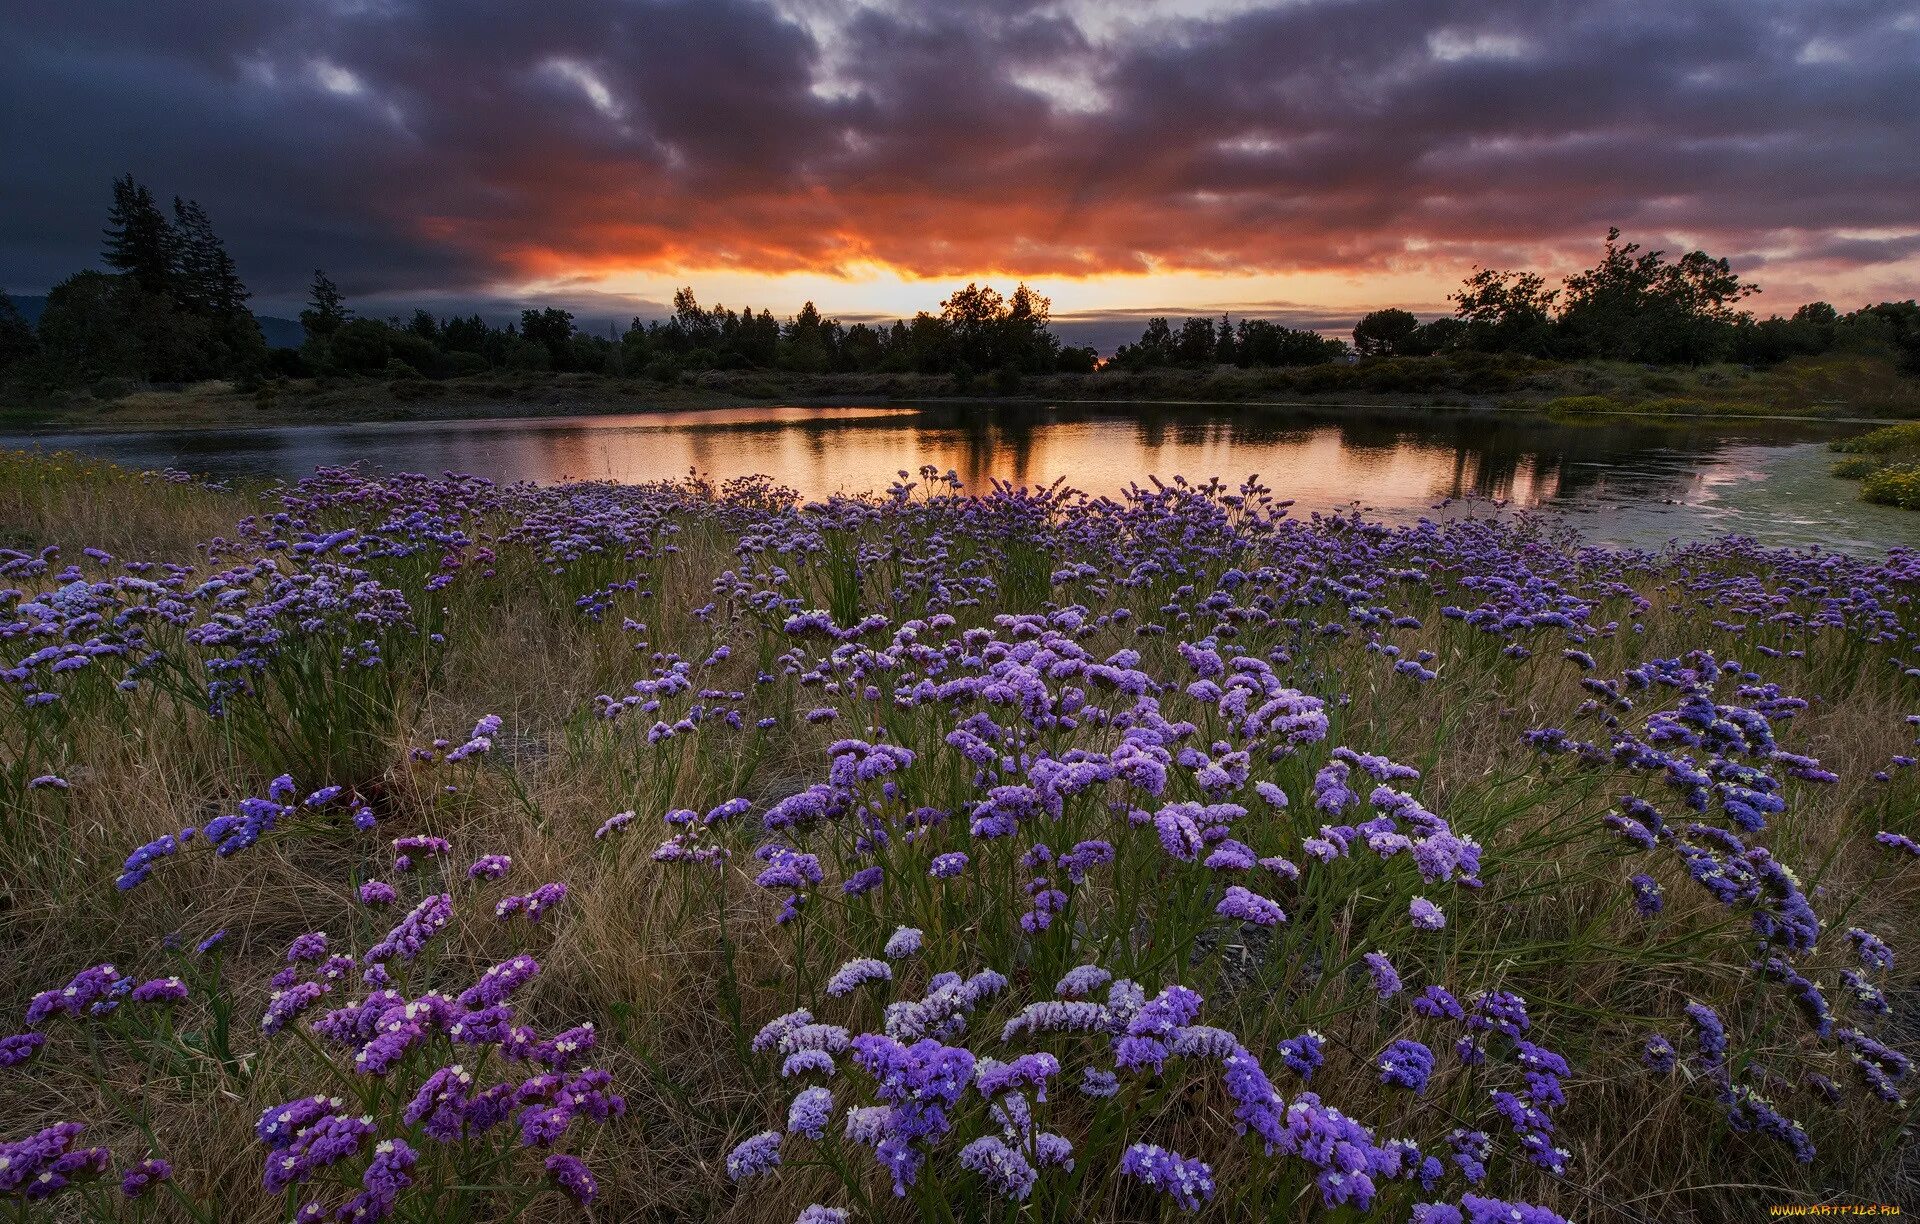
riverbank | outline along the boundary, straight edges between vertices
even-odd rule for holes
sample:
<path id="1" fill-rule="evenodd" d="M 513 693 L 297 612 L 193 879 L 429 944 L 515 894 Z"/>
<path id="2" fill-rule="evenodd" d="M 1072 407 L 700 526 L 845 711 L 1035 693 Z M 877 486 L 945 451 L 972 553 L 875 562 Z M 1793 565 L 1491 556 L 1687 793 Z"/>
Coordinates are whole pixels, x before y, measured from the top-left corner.
<path id="1" fill-rule="evenodd" d="M 1113 371 L 990 381 L 918 374 L 805 374 L 782 371 L 707 371 L 664 380 L 585 373 L 500 372 L 441 380 L 349 378 L 280 380 L 249 386 L 217 381 L 165 389 L 104 388 L 0 404 L 0 428 L 34 432 L 111 432 L 166 428 L 271 426 L 616 414 L 677 409 L 994 399 L 1081 403 L 1214 404 L 1540 410 L 1567 417 L 1625 413 L 1648 416 L 1757 418 L 1786 417 L 1893 419 L 1920 417 L 1920 379 L 1900 376 L 1883 358 L 1829 354 L 1760 370 L 1726 366 L 1657 370 L 1620 363 L 1561 364 L 1514 359 L 1416 359 L 1280 369 Z"/>

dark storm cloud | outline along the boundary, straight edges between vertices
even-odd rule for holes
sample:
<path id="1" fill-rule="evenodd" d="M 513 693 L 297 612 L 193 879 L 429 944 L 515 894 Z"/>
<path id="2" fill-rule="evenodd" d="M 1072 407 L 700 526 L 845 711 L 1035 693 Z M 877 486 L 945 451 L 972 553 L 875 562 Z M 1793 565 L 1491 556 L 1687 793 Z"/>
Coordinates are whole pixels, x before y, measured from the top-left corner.
<path id="1" fill-rule="evenodd" d="M 222 0 L 191 4 L 16 4 L 0 32 L 0 278 L 20 290 L 40 289 L 92 258 L 107 181 L 122 171 L 207 204 L 266 305 L 295 299 L 313 264 L 324 264 L 351 294 L 481 301 L 498 284 L 652 267 L 834 272 L 876 263 L 924 276 L 1081 274 L 1171 268 L 1244 272 L 1413 270 L 1516 259 L 1585 258 L 1608 223 L 1666 246 L 1685 240 L 1744 257 L 1743 268 L 1859 270 L 1913 258 L 1920 229 L 1920 14 L 1909 0 L 1481 0 L 1328 0 L 1177 13 L 1140 5 L 703 0 L 675 3 Z"/>

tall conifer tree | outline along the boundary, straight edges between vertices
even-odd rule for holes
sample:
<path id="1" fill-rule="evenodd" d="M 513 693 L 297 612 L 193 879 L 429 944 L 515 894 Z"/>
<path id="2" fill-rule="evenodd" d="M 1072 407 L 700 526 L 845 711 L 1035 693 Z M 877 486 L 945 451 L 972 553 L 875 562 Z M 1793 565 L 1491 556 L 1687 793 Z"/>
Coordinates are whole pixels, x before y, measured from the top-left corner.
<path id="1" fill-rule="evenodd" d="M 148 189 L 129 174 L 115 180 L 103 255 L 107 265 L 130 276 L 144 292 L 169 295 L 174 291 L 178 260 L 178 237 Z"/>

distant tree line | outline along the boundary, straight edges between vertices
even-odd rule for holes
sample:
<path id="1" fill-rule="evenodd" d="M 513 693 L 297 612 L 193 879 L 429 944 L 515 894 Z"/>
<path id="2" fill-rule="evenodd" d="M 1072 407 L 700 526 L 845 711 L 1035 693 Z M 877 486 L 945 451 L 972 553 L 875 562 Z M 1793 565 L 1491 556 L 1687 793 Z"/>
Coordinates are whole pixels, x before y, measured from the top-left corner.
<path id="1" fill-rule="evenodd" d="M 1727 261 L 1696 250 L 1676 259 L 1621 241 L 1618 228 L 1609 232 L 1598 264 L 1564 279 L 1560 288 L 1550 290 L 1539 272 L 1476 269 L 1453 295 L 1455 315 L 1423 323 L 1407 310 L 1385 309 L 1364 316 L 1353 331 L 1353 349 L 1361 359 L 1434 356 L 1456 353 L 1507 354 L 1564 361 L 1609 360 L 1660 365 L 1697 365 L 1725 361 L 1757 366 L 1838 350 L 1891 352 L 1908 373 L 1920 373 L 1920 306 L 1913 300 L 1879 303 L 1843 315 L 1825 301 L 1802 306 L 1789 317 L 1758 320 L 1741 304 L 1760 289 L 1736 276 Z"/>
<path id="2" fill-rule="evenodd" d="M 495 369 L 586 372 L 667 378 L 702 370 L 782 370 L 808 373 L 909 372 L 1018 379 L 1022 375 L 1067 371 L 1090 372 L 1096 365 L 1096 350 L 1064 345 L 1049 327 L 1050 300 L 1022 284 L 1008 297 L 988 286 L 970 284 L 942 301 L 939 314 L 924 313 L 889 325 L 847 324 L 823 316 L 810 301 L 785 321 L 769 312 L 700 306 L 691 288 L 677 290 L 669 318 L 647 322 L 638 318 L 612 336 L 599 336 L 578 330 L 572 313 L 556 308 L 523 311 L 518 325 L 492 326 L 477 316 L 439 319 L 421 310 L 406 322 L 354 318 L 333 282 L 316 271 L 309 306 L 300 316 L 307 337 L 299 360 L 309 371 L 439 376 Z"/>
<path id="3" fill-rule="evenodd" d="M 417 309 L 409 319 L 358 317 L 325 272 L 314 273 L 300 347 L 269 349 L 247 304 L 249 293 L 205 211 L 195 201 L 174 197 L 170 213 L 130 174 L 114 181 L 100 270 L 80 271 L 52 288 L 36 327 L 0 292 L 0 380 L 37 387 L 346 375 L 414 379 L 509 371 L 575 372 L 668 379 L 707 370 L 947 374 L 964 389 L 978 376 L 1007 391 L 1028 375 L 1090 372 L 1100 365 L 1094 348 L 1065 345 L 1051 328 L 1050 300 L 1021 283 L 1009 296 L 975 282 L 955 291 L 933 311 L 885 324 L 828 319 L 809 302 L 794 316 L 699 305 L 690 287 L 675 292 L 670 316 L 590 335 L 562 308 L 527 309 L 517 321 L 497 326 L 478 315 L 442 317 Z M 1759 289 L 1736 275 L 1727 262 L 1696 250 L 1677 259 L 1621 241 L 1618 229 L 1609 232 L 1601 261 L 1550 290 L 1539 272 L 1476 269 L 1453 296 L 1455 316 L 1424 322 L 1403 309 L 1366 314 L 1346 341 L 1260 319 L 1151 318 L 1138 341 L 1120 346 L 1107 366 L 1121 371 L 1219 367 L 1303 367 L 1397 358 L 1613 360 L 1652 364 L 1697 364 L 1729 360 L 1757 366 L 1834 350 L 1890 352 L 1911 372 L 1920 373 L 1920 307 L 1913 301 L 1880 303 L 1843 315 L 1822 301 L 1801 307 L 1790 317 L 1757 320 L 1742 304 Z"/>
<path id="4" fill-rule="evenodd" d="M 1210 317 L 1187 317 L 1176 331 L 1166 317 L 1152 317 L 1138 342 L 1120 345 L 1111 361 L 1114 368 L 1135 371 L 1172 367 L 1194 368 L 1225 365 L 1244 367 L 1292 367 L 1325 364 L 1345 360 L 1349 352 L 1346 343 L 1310 330 L 1290 328 L 1270 321 L 1244 318 L 1236 324 L 1223 315 L 1217 323 Z"/>

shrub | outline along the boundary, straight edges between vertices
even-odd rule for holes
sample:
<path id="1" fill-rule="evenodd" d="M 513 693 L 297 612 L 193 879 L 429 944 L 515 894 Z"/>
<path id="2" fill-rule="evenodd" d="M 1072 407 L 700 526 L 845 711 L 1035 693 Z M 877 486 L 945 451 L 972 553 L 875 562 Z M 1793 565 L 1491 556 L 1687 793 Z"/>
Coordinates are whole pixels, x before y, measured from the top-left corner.
<path id="1" fill-rule="evenodd" d="M 1920 450 L 1920 420 L 1881 427 L 1853 437 L 1841 439 L 1830 443 L 1831 449 L 1842 453 L 1884 455 Z"/>
<path id="2" fill-rule="evenodd" d="M 1862 484 L 1861 497 L 1868 502 L 1893 506 L 1911 510 L 1920 510 L 1920 464 L 1900 464 L 1882 468 L 1867 475 Z"/>

